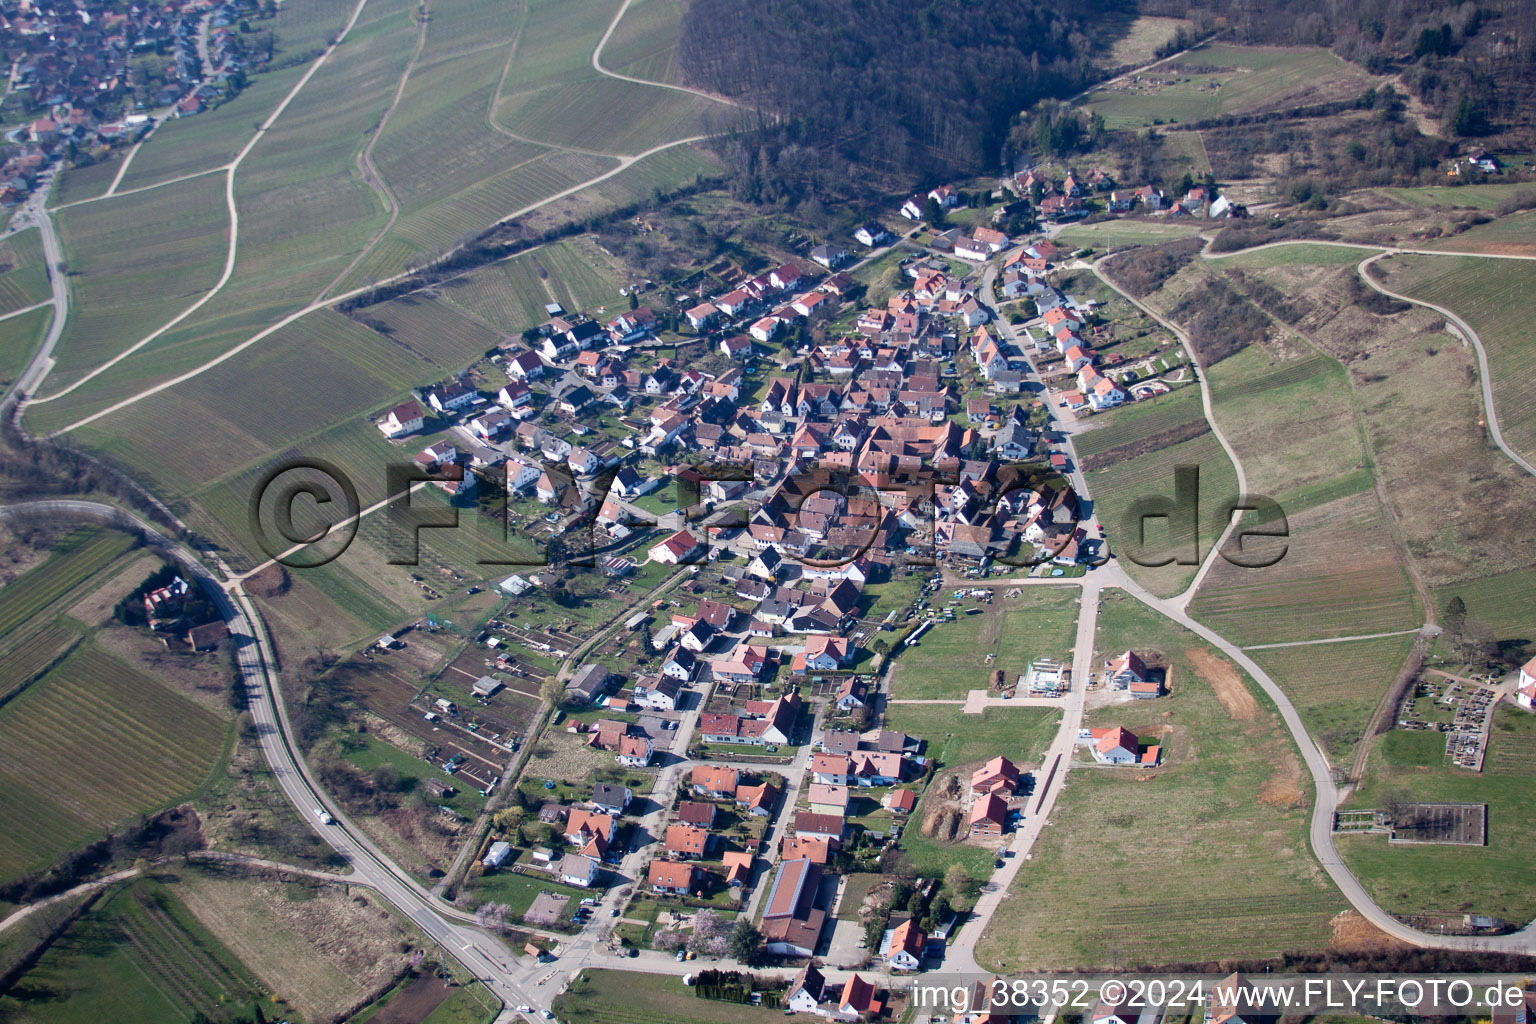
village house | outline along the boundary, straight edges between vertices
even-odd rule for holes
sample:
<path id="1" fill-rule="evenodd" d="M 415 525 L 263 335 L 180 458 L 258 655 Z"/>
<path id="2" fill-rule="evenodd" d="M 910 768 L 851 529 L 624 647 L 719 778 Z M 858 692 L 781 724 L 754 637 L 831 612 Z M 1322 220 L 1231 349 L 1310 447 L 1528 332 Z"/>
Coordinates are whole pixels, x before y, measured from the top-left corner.
<path id="1" fill-rule="evenodd" d="M 657 859 L 649 864 L 647 879 L 652 891 L 657 893 L 677 895 L 686 895 L 695 890 L 695 882 L 699 873 L 697 868 L 691 863 Z"/>
<path id="2" fill-rule="evenodd" d="M 775 876 L 762 916 L 762 932 L 768 952 L 780 956 L 808 957 L 814 954 L 827 913 L 814 905 L 822 874 L 821 869 L 807 859 L 781 861 Z"/>
<path id="3" fill-rule="evenodd" d="M 922 966 L 923 954 L 926 943 L 926 936 L 918 926 L 915 919 L 910 918 L 891 931 L 886 961 L 892 970 L 906 972 L 919 970 Z"/>
<path id="4" fill-rule="evenodd" d="M 731 799 L 737 794 L 738 778 L 736 770 L 727 766 L 708 764 L 698 764 L 691 769 L 690 786 L 695 794 L 721 799 Z"/>
<path id="5" fill-rule="evenodd" d="M 387 411 L 378 423 L 378 429 L 392 440 L 421 430 L 424 424 L 425 413 L 417 402 L 413 400 L 401 404 Z"/>
<path id="6" fill-rule="evenodd" d="M 674 824 L 667 827 L 665 835 L 664 848 L 667 856 L 676 859 L 701 859 L 706 853 L 710 844 L 710 833 L 703 828 L 685 824 Z"/>

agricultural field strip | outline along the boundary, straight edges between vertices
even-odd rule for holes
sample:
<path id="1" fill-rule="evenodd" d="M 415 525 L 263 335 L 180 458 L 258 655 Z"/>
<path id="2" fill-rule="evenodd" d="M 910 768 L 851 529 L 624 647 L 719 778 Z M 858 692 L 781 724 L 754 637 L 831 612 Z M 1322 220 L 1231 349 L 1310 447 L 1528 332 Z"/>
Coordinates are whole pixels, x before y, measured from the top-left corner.
<path id="1" fill-rule="evenodd" d="M 239 215 L 235 195 L 235 175 L 240 165 L 308 83 L 344 41 L 361 16 L 368 0 L 358 0 L 347 23 L 321 55 L 314 61 L 230 163 L 225 168 L 225 201 L 229 224 L 229 240 L 223 272 L 213 287 L 173 319 L 65 388 L 51 395 L 33 400 L 39 404 L 54 400 L 70 393 L 139 350 L 186 319 L 217 295 L 233 275 L 238 251 Z"/>
<path id="2" fill-rule="evenodd" d="M 63 396 L 142 348 L 193 313 L 223 288 L 233 273 L 238 241 L 238 218 L 233 191 L 234 176 L 239 164 L 332 52 L 342 43 L 361 13 L 366 0 L 360 0 L 347 25 L 331 45 L 294 86 L 233 161 L 223 168 L 226 172 L 226 203 L 231 219 L 230 241 L 223 275 L 213 289 L 173 320 L 59 392 L 33 401 L 46 402 Z M 126 406 L 197 375 L 297 319 L 324 306 L 343 301 L 368 290 L 364 287 L 327 299 L 321 298 L 200 367 L 112 405 L 50 434 L 66 433 Z M 520 217 L 612 178 L 648 157 L 674 147 L 702 141 L 708 136 L 700 135 L 663 143 L 637 154 L 620 158 L 616 166 L 607 171 L 540 200 L 497 220 L 494 226 Z M 600 50 L 624 11 L 622 7 L 593 54 L 593 67 L 605 76 L 644 85 L 689 93 L 698 91 L 682 87 L 650 82 L 612 73 L 601 67 L 598 58 Z M 410 274 L 403 272 L 381 282 L 387 284 Z M 710 99 L 728 102 L 702 93 L 696 93 Z"/>
<path id="3" fill-rule="evenodd" d="M 203 364 L 110 405 L 47 435 L 53 437 L 69 433 L 194 378 L 232 358 L 293 323 L 315 312 L 367 293 L 377 286 L 389 284 L 410 276 L 414 272 L 406 271 L 380 281 L 375 285 L 368 285 L 312 303 L 291 313 Z M 499 219 L 492 227 L 514 220 L 613 178 L 648 157 L 676 147 L 703 141 L 708 136 L 700 135 L 661 144 L 633 157 L 620 160 L 618 165 L 608 171 L 530 204 Z M 115 363 L 131 353 L 126 352 L 110 361 Z M 510 259 L 524 253 L 520 251 L 500 259 Z M 146 339 L 136 345 L 139 349 L 151 339 Z M 94 373 L 109 368 L 109 362 Z M 64 391 L 49 398 L 61 397 Z"/>
<path id="4" fill-rule="evenodd" d="M 389 233 L 399 216 L 400 206 L 387 181 L 374 164 L 372 156 L 375 145 L 382 136 L 394 111 L 400 104 L 411 75 L 417 64 L 425 47 L 430 22 L 429 3 L 424 0 L 419 20 L 416 46 L 402 73 L 392 100 L 369 135 L 369 140 L 358 157 L 359 166 L 365 170 L 364 179 L 389 209 L 388 220 L 349 265 L 330 282 L 317 296 L 317 301 L 338 286 L 378 245 Z"/>

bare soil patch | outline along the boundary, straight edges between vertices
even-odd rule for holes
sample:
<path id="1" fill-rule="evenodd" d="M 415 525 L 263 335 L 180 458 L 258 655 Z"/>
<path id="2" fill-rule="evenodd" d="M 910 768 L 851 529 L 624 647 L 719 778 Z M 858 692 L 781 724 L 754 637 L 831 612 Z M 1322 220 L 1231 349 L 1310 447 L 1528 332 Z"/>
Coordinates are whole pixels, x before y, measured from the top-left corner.
<path id="1" fill-rule="evenodd" d="M 111 621 L 114 606 L 164 563 L 158 558 L 146 552 L 129 561 L 111 580 L 104 583 L 69 609 L 68 614 L 84 625 L 91 627 L 104 625 Z"/>
<path id="2" fill-rule="evenodd" d="M 1407 950 L 1413 947 L 1383 931 L 1352 909 L 1339 914 L 1331 920 L 1332 933 L 1329 948 L 1336 951 L 1369 953 Z"/>
<path id="3" fill-rule="evenodd" d="M 426 1019 L 449 995 L 450 991 L 444 981 L 434 976 L 430 975 L 418 978 L 397 994 L 376 1014 L 369 1019 L 374 1024 L 415 1024 Z"/>
<path id="4" fill-rule="evenodd" d="M 1258 704 L 1242 681 L 1235 668 L 1227 661 L 1203 649 L 1191 648 L 1184 652 L 1200 677 L 1211 685 L 1223 707 L 1233 719 L 1240 721 L 1252 721 L 1258 713 Z"/>
<path id="5" fill-rule="evenodd" d="M 1293 753 L 1287 752 L 1278 759 L 1275 773 L 1261 786 L 1257 798 L 1259 802 L 1282 809 L 1287 809 L 1302 806 L 1308 800 L 1302 786 L 1302 771 L 1298 760 Z"/>

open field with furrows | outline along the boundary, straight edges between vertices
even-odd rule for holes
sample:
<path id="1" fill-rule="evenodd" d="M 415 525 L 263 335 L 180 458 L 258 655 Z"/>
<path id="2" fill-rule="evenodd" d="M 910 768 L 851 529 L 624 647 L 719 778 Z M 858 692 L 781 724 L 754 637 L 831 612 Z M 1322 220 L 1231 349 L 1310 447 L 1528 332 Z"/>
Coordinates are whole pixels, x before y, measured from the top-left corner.
<path id="1" fill-rule="evenodd" d="M 1430 586 L 1489 576 L 1536 563 L 1536 533 L 1512 527 L 1536 499 L 1536 481 L 1490 444 L 1480 418 L 1483 412 L 1475 353 L 1444 332 L 1442 315 L 1418 306 L 1387 315 L 1374 313 L 1351 301 L 1348 283 L 1356 276 L 1353 266 L 1279 264 L 1252 272 L 1307 311 L 1297 326 L 1314 346 L 1346 364 L 1356 412 L 1369 442 L 1370 467 L 1273 494 L 1291 513 L 1377 484 L 1403 540 L 1399 553 Z M 1342 401 L 1330 398 L 1305 415 L 1322 427 L 1339 416 Z M 1278 434 L 1280 451 L 1301 443 L 1292 431 Z M 1314 452 L 1309 459 L 1325 465 L 1325 456 Z M 1246 351 L 1228 363 L 1248 358 Z M 1213 370 L 1215 381 L 1225 362 Z"/>
<path id="2" fill-rule="evenodd" d="M 1010 687 L 1033 659 L 1070 660 L 1080 591 L 1075 587 L 1024 587 L 1017 598 L 1003 599 L 1003 588 L 996 588 L 992 605 L 982 605 L 969 598 L 956 607 L 957 621 L 935 625 L 913 646 L 902 649 L 895 662 L 892 697 L 896 699 L 963 699 L 970 689 L 987 689 L 992 672 L 1001 668 Z"/>
<path id="3" fill-rule="evenodd" d="M 677 977 L 612 970 L 586 969 L 555 1002 L 554 1009 L 559 1020 L 589 1021 L 593 1024 L 729 1024 L 740 1021 L 764 1024 L 783 1019 L 782 1011 L 697 998 Z"/>
<path id="4" fill-rule="evenodd" d="M 1112 220 L 1091 224 L 1078 224 L 1064 228 L 1056 237 L 1059 243 L 1069 246 L 1089 246 L 1097 248 L 1106 248 L 1123 245 L 1150 245 L 1198 233 L 1198 226 L 1182 223 L 1129 220 Z"/>
<path id="5" fill-rule="evenodd" d="M 265 120 L 307 69 L 308 59 L 301 64 L 255 75 L 235 98 L 193 118 L 173 119 L 161 125 L 135 156 L 118 188 L 122 190 L 144 187 L 179 176 L 201 172 L 230 163 L 254 133 L 254 124 Z M 355 4 L 346 0 L 312 0 L 279 8 L 276 20 L 256 23 L 263 29 L 273 28 L 277 34 L 278 64 L 287 59 L 313 58 L 346 23 Z"/>
<path id="6" fill-rule="evenodd" d="M 1096 645 L 1100 651 L 1154 647 L 1168 655 L 1177 684 L 1173 696 L 1095 711 L 1086 723 L 1096 727 L 1120 725 L 1163 744 L 1166 762 L 1158 769 L 1113 768 L 1081 763 L 1073 769 L 1048 825 L 976 950 L 982 966 L 1004 970 L 1075 967 L 1124 967 L 1215 959 L 1240 944 L 1250 956 L 1326 946 L 1330 919 L 1345 906 L 1307 850 L 1307 828 L 1311 789 L 1295 750 L 1273 711 L 1237 669 L 1194 637 L 1128 596 L 1110 591 L 1101 604 Z M 1069 870 L 1088 863 L 1093 870 Z"/>
<path id="7" fill-rule="evenodd" d="M 1213 254 L 1212 267 L 1219 269 L 1235 268 L 1244 269 L 1259 269 L 1277 266 L 1298 264 L 1313 265 L 1355 265 L 1372 254 L 1371 249 L 1301 243 L 1276 246 L 1228 256 Z"/>
<path id="8" fill-rule="evenodd" d="M 1479 335 L 1488 353 L 1495 404 L 1506 442 L 1528 458 L 1536 457 L 1536 351 L 1529 345 L 1526 318 L 1532 300 L 1536 295 L 1536 264 L 1520 260 L 1493 260 L 1465 257 L 1392 256 L 1375 265 L 1388 288 L 1450 309 L 1466 320 Z"/>
<path id="9" fill-rule="evenodd" d="M 1358 641 L 1262 650 L 1248 652 L 1282 687 L 1333 765 L 1348 766 L 1374 711 L 1393 682 L 1414 643 L 1413 634 Z"/>
<path id="10" fill-rule="evenodd" d="M 958 705 L 932 704 L 888 704 L 883 726 L 925 739 L 924 755 L 937 760 L 936 771 L 979 765 L 1001 753 L 1024 769 L 1036 768 L 1060 727 L 1061 715 L 1056 709 L 1029 707 L 985 709 L 981 715 L 965 714 Z M 923 821 L 930 794 L 925 794 L 912 816 L 912 824 L 903 830 L 901 845 L 904 856 L 919 874 L 938 877 L 949 863 L 961 863 L 974 878 L 987 876 L 993 848 L 961 841 L 953 843 L 923 835 L 919 823 Z"/>
<path id="11" fill-rule="evenodd" d="M 1536 255 L 1536 218 L 1536 212 L 1526 211 L 1505 216 L 1487 224 L 1475 226 L 1464 232 L 1428 243 L 1427 248 L 1514 255 Z"/>
<path id="12" fill-rule="evenodd" d="M 1163 597 L 1182 591 L 1193 578 L 1198 565 L 1141 566 L 1137 561 L 1159 561 L 1170 556 L 1188 557 L 1171 549 L 1167 520 L 1146 520 L 1144 544 L 1141 525 L 1131 521 L 1135 503 L 1142 499 L 1175 498 L 1175 475 L 1177 466 L 1195 466 L 1199 471 L 1198 537 L 1201 556 L 1209 550 L 1224 529 L 1237 493 L 1235 470 L 1213 434 L 1206 432 L 1190 440 L 1150 452 L 1086 475 L 1096 514 L 1107 530 L 1115 553 L 1140 584 Z"/>
<path id="13" fill-rule="evenodd" d="M 681 0 L 640 0 L 628 7 L 601 54 L 604 67 L 616 72 L 647 80 L 677 84 L 681 83 L 681 73 L 678 65 L 677 50 L 684 4 Z"/>
<path id="14" fill-rule="evenodd" d="M 157 393 L 81 429 L 77 436 L 115 461 L 157 483 L 158 494 L 183 495 L 203 489 L 232 472 L 300 444 L 305 439 L 383 410 L 403 396 L 411 384 L 437 375 L 424 361 L 383 335 L 327 309 L 301 319 L 266 340 L 185 383 Z M 382 489 L 382 461 L 391 452 L 410 457 L 399 449 L 380 448 L 380 457 L 368 465 L 348 467 L 359 474 L 374 472 Z M 200 424 L 197 432 L 182 429 L 188 423 Z"/>
<path id="15" fill-rule="evenodd" d="M 555 150 L 481 181 L 441 201 L 431 208 L 415 215 L 403 215 L 392 234 L 428 252 L 446 251 L 468 234 L 482 230 L 497 222 L 611 170 L 617 165 L 612 158 Z"/>
<path id="16" fill-rule="evenodd" d="M 72 297 L 70 315 L 54 355 L 58 361 L 44 387 L 44 394 L 53 394 L 172 319 L 211 287 L 222 269 L 228 229 L 221 182 L 211 175 L 137 194 L 116 197 L 59 212 L 57 222 L 69 274 Z"/>
<path id="17" fill-rule="evenodd" d="M 50 196 L 52 203 L 56 206 L 103 195 L 117 175 L 124 153 L 115 153 L 111 159 L 80 167 L 62 167 L 56 174 Z"/>
<path id="18" fill-rule="evenodd" d="M 618 290 L 627 283 L 629 273 L 622 261 L 604 251 L 592 236 L 583 235 L 543 247 L 533 255 L 534 261 L 549 274 L 547 284 L 559 302 L 568 310 L 582 310 L 596 317 L 628 305 Z"/>
<path id="19" fill-rule="evenodd" d="M 112 891 L 58 939 L 9 995 L 0 1000 L 0 1017 L 24 1023 L 75 1024 L 106 1020 L 128 1024 L 154 1024 L 192 1019 L 194 1013 L 219 1018 L 232 1007 L 266 999 L 269 993 L 233 953 L 210 934 L 177 898 L 173 888 L 142 879 Z M 267 1002 L 268 1014 L 281 1015 L 282 1004 Z"/>
<path id="20" fill-rule="evenodd" d="M 522 221 L 529 230 L 545 230 L 564 222 L 581 220 L 606 214 L 618 207 L 654 200 L 656 194 L 718 176 L 721 168 L 719 161 L 695 145 L 684 144 L 670 146 L 646 157 L 590 188 L 550 203 L 527 215 Z"/>
<path id="21" fill-rule="evenodd" d="M 1536 818 L 1529 813 L 1530 779 L 1518 774 L 1488 771 L 1477 775 L 1444 767 L 1445 735 L 1431 732 L 1391 731 L 1379 739 L 1372 751 L 1364 780 L 1342 806 L 1349 808 L 1380 808 L 1393 795 L 1416 801 L 1452 801 L 1488 803 L 1487 846 L 1389 845 L 1386 835 L 1341 837 L 1337 848 L 1348 866 L 1381 907 L 1394 915 L 1483 913 L 1522 925 L 1536 915 L 1536 895 L 1520 876 L 1520 867 L 1536 837 Z M 1490 757 L 1511 733 L 1499 728 L 1490 739 Z M 1515 737 L 1528 730 L 1515 729 Z"/>
<path id="22" fill-rule="evenodd" d="M 540 278 L 533 257 L 543 249 L 479 268 L 445 283 L 438 291 L 442 302 L 505 334 L 514 335 L 549 318 L 543 307 L 553 299 L 552 292 Z"/>
<path id="23" fill-rule="evenodd" d="M 45 307 L 0 321 L 0 388 L 7 386 L 19 375 L 45 338 L 53 317 L 52 307 Z"/>
<path id="24" fill-rule="evenodd" d="M 1356 418 L 1347 370 L 1334 359 L 1304 354 L 1281 362 L 1262 346 L 1251 346 L 1208 370 L 1215 418 L 1244 467 L 1248 486 L 1256 493 L 1273 496 L 1285 506 L 1288 514 L 1298 513 L 1316 502 L 1370 486 L 1372 461 L 1363 444 L 1362 431 Z"/>
<path id="25" fill-rule="evenodd" d="M 134 815 L 160 807 L 197 789 L 205 782 L 224 748 L 229 726 L 217 716 L 128 664 L 88 647 L 73 654 L 0 709 L 0 815 L 9 825 L 0 839 L 0 874 L 8 878 L 44 865 L 66 849 Z"/>
<path id="26" fill-rule="evenodd" d="M 1398 562 L 1374 494 L 1362 492 L 1288 517 L 1289 536 L 1282 559 L 1267 568 L 1242 568 L 1220 559 L 1213 567 L 1189 607 L 1189 613 L 1234 642 L 1247 644 L 1333 637 L 1417 628 L 1424 616 L 1404 570 Z M 1249 546 L 1268 552 L 1278 551 L 1281 542 L 1260 539 Z"/>
<path id="27" fill-rule="evenodd" d="M 304 68 L 296 67 L 254 76 L 249 84 L 232 100 L 193 118 L 173 119 L 160 126 L 144 143 L 124 174 L 117 189 L 124 191 L 155 185 L 175 178 L 211 171 L 229 164 L 253 135 L 255 125 L 265 119 L 304 73 Z"/>
<path id="28" fill-rule="evenodd" d="M 1380 188 L 1375 191 L 1394 199 L 1415 206 L 1471 207 L 1479 209 L 1491 209 L 1520 191 L 1531 187 L 1528 183 L 1518 184 L 1489 183 L 1479 184 L 1415 187 L 1405 188 Z"/>
<path id="29" fill-rule="evenodd" d="M 1081 459 L 1087 460 L 1120 447 L 1133 445 L 1146 439 L 1203 419 L 1199 387 L 1181 387 L 1166 394 L 1139 401 L 1093 416 L 1087 420 L 1082 431 L 1073 436 L 1074 448 Z"/>
<path id="30" fill-rule="evenodd" d="M 699 135 L 707 131 L 706 118 L 728 109 L 721 103 L 674 90 L 657 88 L 600 76 L 590 68 L 579 80 L 554 86 L 538 83 L 532 89 L 521 90 L 509 80 L 492 113 L 496 124 L 534 141 L 616 154 L 637 153 L 667 141 Z M 526 37 L 518 52 L 526 52 Z"/>
<path id="31" fill-rule="evenodd" d="M 420 356 L 423 360 L 449 374 L 494 349 L 506 338 L 503 333 L 447 307 L 434 299 L 432 293 L 414 292 L 397 299 L 371 306 L 357 313 L 355 317 L 376 329 L 396 345 Z"/>
<path id="32" fill-rule="evenodd" d="M 1212 43 L 1142 72 L 1136 79 L 1093 92 L 1085 99 L 1089 108 L 1103 116 L 1110 129 L 1139 128 L 1155 124 L 1196 121 L 1229 114 L 1331 101 L 1360 93 L 1373 82 L 1371 76 L 1319 47 L 1248 47 Z"/>
<path id="33" fill-rule="evenodd" d="M 113 531 L 81 530 L 64 539 L 54 548 L 53 556 L 0 591 L 0 651 L 4 651 L 11 643 L 30 633 L 31 627 L 40 623 L 46 613 L 61 610 L 68 606 L 64 600 L 86 581 L 99 573 L 131 547 L 132 539 L 129 535 Z"/>
<path id="34" fill-rule="evenodd" d="M 48 300 L 52 295 L 40 234 L 36 229 L 28 229 L 0 241 L 0 316 Z"/>
<path id="35" fill-rule="evenodd" d="M 1484 765 L 1485 773 L 1524 776 L 1536 776 L 1536 715 L 1506 703 L 1496 709 L 1491 731 L 1489 747 Z"/>
<path id="36" fill-rule="evenodd" d="M 619 9 L 622 0 L 595 0 L 591 4 L 574 5 L 555 0 L 529 0 L 503 87 L 505 94 L 588 79 L 595 75 L 590 63 L 591 55 L 597 43 Z"/>

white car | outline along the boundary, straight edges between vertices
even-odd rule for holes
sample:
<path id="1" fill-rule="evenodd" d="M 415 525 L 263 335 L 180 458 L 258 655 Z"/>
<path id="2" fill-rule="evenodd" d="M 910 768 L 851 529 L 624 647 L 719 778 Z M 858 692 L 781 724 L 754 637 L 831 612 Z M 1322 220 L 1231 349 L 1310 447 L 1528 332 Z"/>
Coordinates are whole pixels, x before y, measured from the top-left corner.
<path id="1" fill-rule="evenodd" d="M 522 1004 L 517 1007 L 517 1012 L 524 1013 L 529 1013 L 533 1012 L 532 1007 L 526 1004 Z"/>

